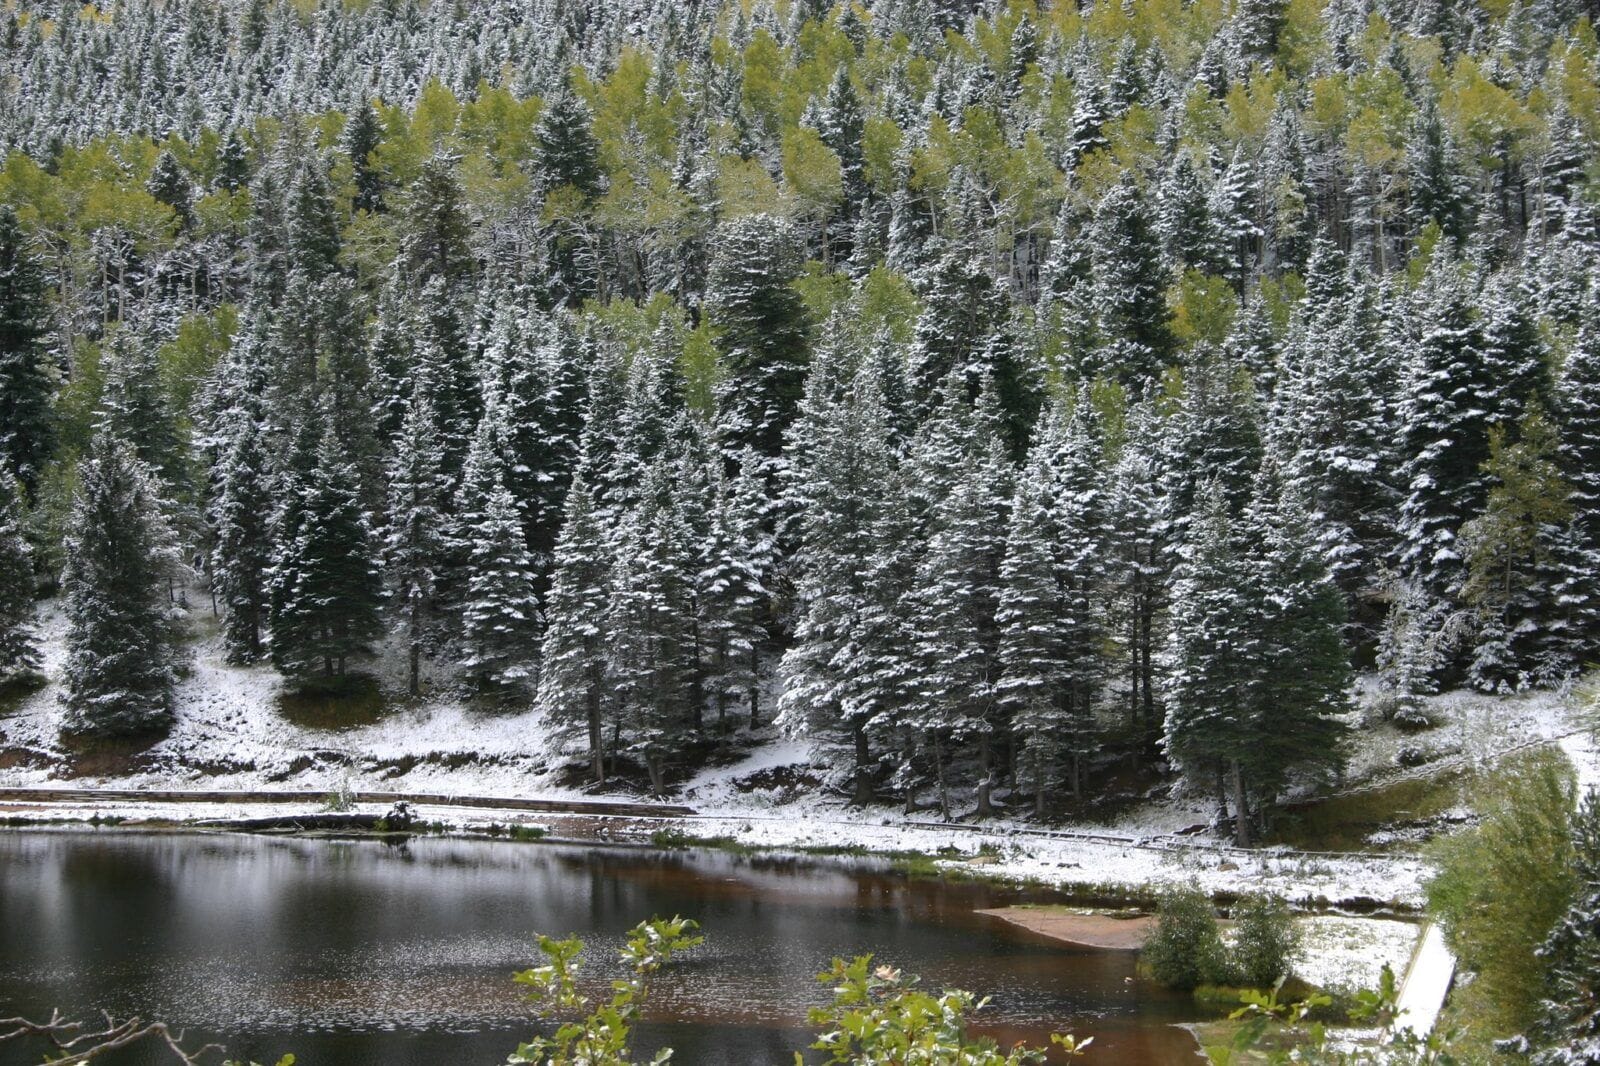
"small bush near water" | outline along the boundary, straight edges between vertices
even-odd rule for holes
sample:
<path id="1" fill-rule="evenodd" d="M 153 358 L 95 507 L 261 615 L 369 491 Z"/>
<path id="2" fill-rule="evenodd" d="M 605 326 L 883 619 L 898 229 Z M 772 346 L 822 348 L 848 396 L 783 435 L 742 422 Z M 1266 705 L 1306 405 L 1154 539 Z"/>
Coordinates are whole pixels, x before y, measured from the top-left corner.
<path id="1" fill-rule="evenodd" d="M 1268 989 L 1290 972 L 1301 947 L 1290 908 L 1283 899 L 1263 893 L 1244 897 L 1234 909 L 1235 929 L 1230 942 L 1224 942 L 1217 915 L 1209 896 L 1195 888 L 1181 888 L 1164 893 L 1159 906 L 1157 926 L 1143 948 L 1142 960 L 1151 977 L 1169 987 L 1191 991 L 1205 984 Z"/>
<path id="2" fill-rule="evenodd" d="M 1229 960 L 1231 975 L 1238 983 L 1254 988 L 1269 988 L 1280 978 L 1289 974 L 1300 953 L 1300 937 L 1288 904 L 1283 899 L 1267 894 L 1253 894 L 1240 901 L 1232 912 L 1236 922 Z"/>
<path id="3" fill-rule="evenodd" d="M 1227 984 L 1226 957 L 1215 910 L 1209 897 L 1197 888 L 1173 888 L 1162 895 L 1157 914 L 1157 925 L 1143 947 L 1142 960 L 1150 975 L 1164 986 L 1190 991 L 1202 984 Z"/>

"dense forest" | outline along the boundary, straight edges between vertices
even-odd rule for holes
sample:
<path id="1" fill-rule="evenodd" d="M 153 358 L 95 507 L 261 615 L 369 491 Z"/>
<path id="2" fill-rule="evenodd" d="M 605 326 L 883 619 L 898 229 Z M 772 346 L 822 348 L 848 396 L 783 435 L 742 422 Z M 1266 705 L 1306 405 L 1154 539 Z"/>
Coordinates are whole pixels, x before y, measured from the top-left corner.
<path id="1" fill-rule="evenodd" d="M 192 614 L 217 610 L 229 658 L 337 692 L 374 652 L 408 658 L 411 691 L 452 688 L 485 708 L 537 706 L 602 781 L 621 773 L 661 791 L 744 729 L 774 723 L 808 737 L 854 799 L 969 796 L 983 814 L 1000 794 L 1045 814 L 1095 796 L 1108 749 L 1161 757 L 1230 810 L 1241 843 L 1287 790 L 1339 775 L 1357 674 L 1373 673 L 1401 722 L 1444 686 L 1500 691 L 1567 683 L 1600 646 L 1600 57 L 1593 0 L 1008 0 L 567 3 L 563 0 L 121 0 L 101 5 L 10 0 L 0 18 L 0 461 L 0 673 L 23 678 L 39 664 L 38 597 L 55 597 L 65 618 L 65 732 L 94 738 L 164 729 Z"/>

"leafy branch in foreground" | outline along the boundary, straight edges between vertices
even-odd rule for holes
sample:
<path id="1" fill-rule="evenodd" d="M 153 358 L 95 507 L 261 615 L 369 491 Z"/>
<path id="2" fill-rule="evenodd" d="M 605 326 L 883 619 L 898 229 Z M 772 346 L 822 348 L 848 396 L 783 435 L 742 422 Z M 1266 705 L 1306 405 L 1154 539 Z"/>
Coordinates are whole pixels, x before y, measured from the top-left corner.
<path id="1" fill-rule="evenodd" d="M 918 989 L 918 979 L 886 965 L 873 966 L 870 954 L 849 961 L 836 957 L 830 970 L 818 975 L 819 982 L 835 986 L 832 1004 L 809 1012 L 810 1023 L 826 1028 L 811 1048 L 827 1053 L 830 1066 L 936 1066 L 959 1063 L 963 1066 L 1021 1066 L 1045 1063 L 1047 1050 L 1018 1044 L 1003 1052 L 991 1038 L 969 1038 L 966 1019 L 989 1002 L 967 991 L 949 990 L 937 995 Z M 1070 1035 L 1053 1034 L 1050 1041 L 1071 1056 L 1080 1055 L 1092 1042 L 1092 1038 L 1079 1041 Z M 796 1052 L 795 1066 L 803 1066 L 805 1056 Z"/>
<path id="2" fill-rule="evenodd" d="M 539 946 L 549 962 L 514 975 L 514 981 L 529 988 L 528 996 L 546 1017 L 568 1017 L 551 1036 L 539 1036 L 517 1048 L 507 1063 L 543 1066 L 621 1066 L 631 1061 L 629 1047 L 631 1029 L 646 996 L 649 980 L 678 953 L 700 946 L 704 938 L 693 934 L 699 925 L 691 920 L 678 917 L 642 922 L 632 930 L 620 955 L 630 975 L 613 983 L 611 1000 L 590 1012 L 589 999 L 579 992 L 577 984 L 583 945 L 577 936 L 559 940 L 540 935 Z M 661 1064 L 671 1058 L 671 1049 L 662 1049 L 651 1062 Z"/>
<path id="3" fill-rule="evenodd" d="M 1244 1062 L 1281 1066 L 1292 1063 L 1313 1066 L 1454 1066 L 1458 1061 L 1449 1050 L 1456 1033 L 1437 1029 L 1423 1037 L 1404 1025 L 1396 1026 L 1398 988 L 1394 972 L 1386 965 L 1382 968 L 1378 989 L 1358 991 L 1349 1013 L 1352 1023 L 1367 1023 L 1390 1031 L 1380 1046 L 1355 1046 L 1334 1039 L 1323 1023 L 1309 1020 L 1314 1011 L 1332 1005 L 1332 998 L 1316 992 L 1302 1000 L 1284 1003 L 1280 998 L 1283 980 L 1267 991 L 1248 990 L 1241 993 L 1242 1006 L 1228 1017 L 1241 1023 L 1228 1045 L 1205 1049 L 1212 1066 L 1233 1066 Z"/>

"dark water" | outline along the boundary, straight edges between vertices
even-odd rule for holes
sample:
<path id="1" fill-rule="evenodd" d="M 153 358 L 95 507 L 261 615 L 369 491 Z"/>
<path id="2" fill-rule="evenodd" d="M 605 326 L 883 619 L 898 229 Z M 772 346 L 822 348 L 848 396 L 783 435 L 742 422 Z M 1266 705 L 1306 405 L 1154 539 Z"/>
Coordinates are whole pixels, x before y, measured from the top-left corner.
<path id="1" fill-rule="evenodd" d="M 1138 981 L 1129 954 L 1066 950 L 972 910 L 1016 902 L 1018 893 L 978 886 L 909 881 L 864 863 L 860 869 L 706 852 L 673 852 L 421 839 L 400 848 L 382 843 L 211 835 L 0 831 L 0 1015 L 47 1015 L 53 1005 L 81 1015 L 102 1009 L 187 1025 L 193 1037 L 223 1040 L 231 1055 L 269 1062 L 292 1050 L 302 1066 L 393 1066 L 497 1063 L 536 1027 L 509 974 L 535 963 L 534 933 L 581 934 L 590 946 L 591 976 L 606 977 L 625 930 L 651 915 L 693 917 L 702 923 L 708 943 L 658 985 L 639 1044 L 674 1046 L 679 1066 L 756 1066 L 785 1063 L 808 1041 L 805 1010 L 827 998 L 813 977 L 834 956 L 871 952 L 941 987 L 967 987 L 993 996 L 981 1018 L 997 1037 L 1041 1041 L 1054 1029 L 1096 1036 L 1087 1064 L 1158 1066 L 1195 1062 L 1192 1038 L 1170 1024 L 1194 1017 L 1189 1001 Z M 8 1044 L 0 1044 L 0 1064 L 40 1061 Z M 116 1060 L 125 1065 L 164 1062 L 152 1053 Z"/>

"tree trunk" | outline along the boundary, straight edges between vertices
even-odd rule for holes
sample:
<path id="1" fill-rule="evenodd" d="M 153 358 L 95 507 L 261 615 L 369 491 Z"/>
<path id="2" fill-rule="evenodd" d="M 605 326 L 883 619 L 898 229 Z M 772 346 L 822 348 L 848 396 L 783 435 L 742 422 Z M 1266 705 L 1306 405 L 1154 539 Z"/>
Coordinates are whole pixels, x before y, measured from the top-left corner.
<path id="1" fill-rule="evenodd" d="M 592 770 L 596 785 L 605 784 L 604 752 L 601 710 L 598 688 L 591 685 L 586 697 L 589 747 Z"/>
<path id="2" fill-rule="evenodd" d="M 854 792 L 852 804 L 858 806 L 868 806 L 873 798 L 869 743 L 864 723 L 858 719 L 853 726 L 855 763 L 854 770 Z"/>
<path id="3" fill-rule="evenodd" d="M 980 739 L 980 777 L 977 784 L 976 794 L 977 806 L 976 817 L 983 818 L 992 817 L 995 812 L 992 804 L 991 795 L 994 782 L 991 762 L 990 737 L 986 734 Z"/>
<path id="4" fill-rule="evenodd" d="M 752 647 L 751 652 L 751 677 L 748 694 L 750 707 L 750 716 L 749 721 L 751 730 L 757 729 L 761 724 L 760 718 L 759 689 L 760 681 L 759 674 L 760 654 L 758 648 Z"/>
<path id="5" fill-rule="evenodd" d="M 1250 821 L 1239 762 L 1236 758 L 1231 762 L 1230 773 L 1230 781 L 1233 799 L 1234 813 L 1235 843 L 1242 848 L 1251 847 Z"/>
<path id="6" fill-rule="evenodd" d="M 944 821 L 950 821 L 950 809 L 948 785 L 944 761 L 942 739 L 938 732 L 934 733 L 934 752 L 936 776 L 941 816 Z"/>

